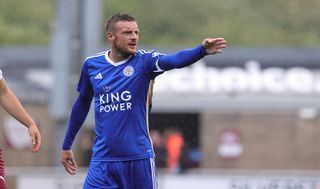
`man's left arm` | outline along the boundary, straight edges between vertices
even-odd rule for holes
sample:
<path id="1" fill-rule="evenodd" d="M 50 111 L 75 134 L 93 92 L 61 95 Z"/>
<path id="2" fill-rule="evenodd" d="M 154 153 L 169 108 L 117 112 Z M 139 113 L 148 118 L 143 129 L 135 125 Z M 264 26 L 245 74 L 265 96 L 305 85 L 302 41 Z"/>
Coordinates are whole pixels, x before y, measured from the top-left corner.
<path id="1" fill-rule="evenodd" d="M 172 55 L 161 56 L 156 64 L 157 64 L 158 70 L 165 71 L 170 70 L 176 68 L 181 68 L 185 67 L 194 63 L 202 58 L 207 55 L 211 55 L 219 53 L 221 53 L 223 48 L 226 48 L 226 40 L 223 38 L 206 38 L 202 43 L 202 44 L 196 47 L 191 49 L 187 49 L 180 51 L 176 54 Z"/>

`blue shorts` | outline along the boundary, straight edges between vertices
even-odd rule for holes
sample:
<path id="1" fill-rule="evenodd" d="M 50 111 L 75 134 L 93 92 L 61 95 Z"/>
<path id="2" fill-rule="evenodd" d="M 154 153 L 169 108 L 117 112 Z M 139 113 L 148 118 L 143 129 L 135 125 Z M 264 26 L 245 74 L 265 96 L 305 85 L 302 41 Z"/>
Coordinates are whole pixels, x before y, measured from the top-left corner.
<path id="1" fill-rule="evenodd" d="M 156 176 L 156 169 L 155 165 L 154 158 L 145 159 L 126 161 L 109 161 L 105 162 L 93 161 L 90 164 L 87 176 L 83 185 L 83 189 L 157 189 L 158 187 Z"/>

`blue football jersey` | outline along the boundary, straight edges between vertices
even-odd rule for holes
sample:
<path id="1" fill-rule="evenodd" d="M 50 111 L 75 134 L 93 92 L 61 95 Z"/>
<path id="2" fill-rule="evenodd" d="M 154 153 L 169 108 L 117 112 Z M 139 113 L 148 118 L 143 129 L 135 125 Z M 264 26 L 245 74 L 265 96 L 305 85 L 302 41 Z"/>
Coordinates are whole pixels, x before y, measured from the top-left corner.
<path id="1" fill-rule="evenodd" d="M 93 152 L 92 161 L 121 161 L 148 158 L 154 157 L 151 139 L 149 135 L 149 127 L 148 122 L 149 112 L 151 105 L 152 90 L 155 77 L 163 72 L 158 65 L 159 57 L 164 55 L 155 51 L 149 51 L 139 50 L 136 54 L 131 56 L 125 60 L 115 63 L 108 58 L 108 51 L 87 58 L 84 62 L 80 79 L 77 90 L 83 94 L 93 96 L 95 116 L 95 131 L 96 137 Z"/>

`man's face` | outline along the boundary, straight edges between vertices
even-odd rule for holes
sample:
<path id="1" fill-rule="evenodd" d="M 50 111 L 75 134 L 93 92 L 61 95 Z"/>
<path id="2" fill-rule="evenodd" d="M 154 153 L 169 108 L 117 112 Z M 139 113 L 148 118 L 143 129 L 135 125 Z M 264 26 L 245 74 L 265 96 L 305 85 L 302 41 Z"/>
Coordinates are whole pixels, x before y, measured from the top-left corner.
<path id="1" fill-rule="evenodd" d="M 114 29 L 115 27 L 114 32 L 108 32 L 108 37 L 114 50 L 115 50 L 126 55 L 131 55 L 136 54 L 139 37 L 139 31 L 138 27 L 137 22 L 133 21 L 127 22 L 129 21 L 120 21 L 115 24 Z"/>

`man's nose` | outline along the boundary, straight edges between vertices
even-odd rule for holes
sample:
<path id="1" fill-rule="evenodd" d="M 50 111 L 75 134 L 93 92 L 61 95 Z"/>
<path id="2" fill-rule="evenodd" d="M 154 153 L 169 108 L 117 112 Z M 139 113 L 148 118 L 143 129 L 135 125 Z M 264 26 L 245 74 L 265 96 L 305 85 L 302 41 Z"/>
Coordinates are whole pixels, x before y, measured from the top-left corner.
<path id="1" fill-rule="evenodd" d="M 138 38 L 138 34 L 134 33 L 132 33 L 131 38 L 132 39 L 137 39 Z"/>

